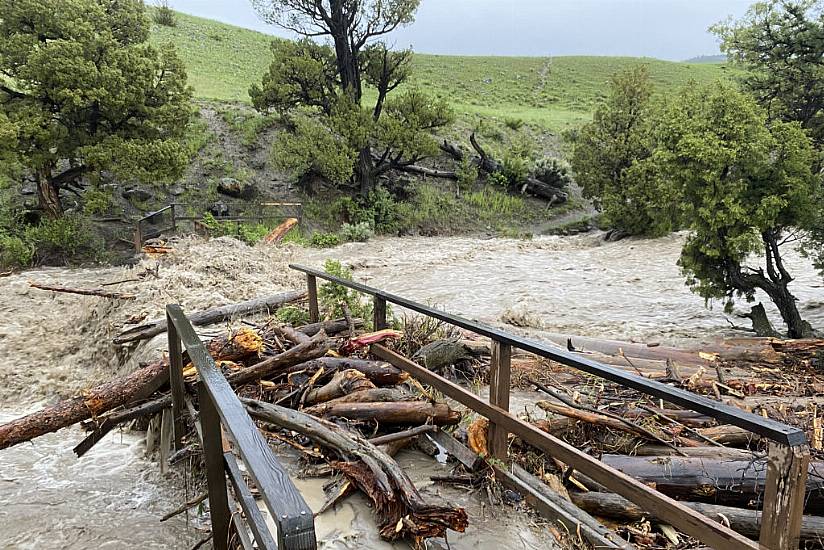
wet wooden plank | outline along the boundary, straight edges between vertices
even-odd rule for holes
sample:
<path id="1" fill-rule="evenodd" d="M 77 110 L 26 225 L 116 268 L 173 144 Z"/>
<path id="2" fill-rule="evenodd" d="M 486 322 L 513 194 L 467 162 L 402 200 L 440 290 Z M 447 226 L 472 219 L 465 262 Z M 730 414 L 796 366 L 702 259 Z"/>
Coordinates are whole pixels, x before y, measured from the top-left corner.
<path id="1" fill-rule="evenodd" d="M 317 281 L 315 276 L 307 274 L 307 280 L 308 300 L 310 323 L 316 323 L 320 321 L 317 285 Z"/>
<path id="2" fill-rule="evenodd" d="M 235 457 L 231 452 L 225 452 L 224 459 L 229 479 L 234 489 L 235 494 L 244 513 L 247 522 L 255 538 L 257 544 L 257 548 L 268 550 L 277 550 L 277 546 L 261 513 L 241 473 Z"/>
<path id="3" fill-rule="evenodd" d="M 810 454 L 808 446 L 787 447 L 774 442 L 770 444 L 767 466 L 767 475 L 760 535 L 760 544 L 771 550 L 794 550 L 798 548 L 800 535 Z"/>
<path id="4" fill-rule="evenodd" d="M 490 403 L 495 406 L 505 411 L 509 411 L 511 368 L 511 348 L 509 344 L 493 340 L 490 367 Z M 506 462 L 508 455 L 508 435 L 506 429 L 491 420 L 488 432 L 488 445 L 491 456 Z"/>

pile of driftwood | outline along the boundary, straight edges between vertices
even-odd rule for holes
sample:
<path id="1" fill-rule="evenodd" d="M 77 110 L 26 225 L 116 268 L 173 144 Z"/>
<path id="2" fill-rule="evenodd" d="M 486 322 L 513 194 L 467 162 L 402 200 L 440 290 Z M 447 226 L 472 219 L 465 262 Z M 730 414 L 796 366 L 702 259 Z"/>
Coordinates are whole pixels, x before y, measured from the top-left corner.
<path id="1" fill-rule="evenodd" d="M 719 424 L 712 418 L 656 401 L 631 390 L 554 363 L 521 356 L 513 359 L 513 381 L 546 397 L 535 401 L 538 411 L 522 416 L 539 428 L 561 438 L 623 472 L 754 539 L 758 538 L 767 470 L 767 442 L 741 428 Z M 736 407 L 806 429 L 812 450 L 801 535 L 802 548 L 824 548 L 824 381 L 824 340 L 791 341 L 753 338 L 731 339 L 702 350 L 687 350 L 559 336 L 557 340 L 569 349 L 639 374 L 719 399 Z M 542 479 L 571 502 L 601 520 L 639 548 L 693 548 L 701 545 L 656 520 L 648 513 L 584 475 L 510 436 L 510 455 L 521 467 Z M 467 428 L 467 445 L 478 454 L 487 454 L 487 421 L 479 417 Z"/>
<path id="2" fill-rule="evenodd" d="M 294 446 L 304 458 L 304 475 L 321 476 L 339 475 L 339 481 L 329 486 L 329 499 L 322 512 L 359 489 L 372 501 L 382 537 L 387 540 L 407 539 L 417 543 L 429 537 L 443 537 L 448 529 L 463 532 L 468 522 L 464 509 L 430 501 L 420 493 L 392 456 L 422 434 L 459 423 L 462 414 L 445 403 L 422 397 L 408 375 L 390 364 L 366 358 L 367 347 L 373 342 L 389 342 L 402 334 L 392 329 L 360 334 L 361 321 L 350 319 L 329 320 L 295 328 L 271 321 L 258 325 L 250 323 L 204 342 L 207 349 L 267 439 L 273 444 Z M 135 421 L 157 423 L 164 410 L 171 408 L 168 358 L 163 356 L 122 379 L 117 379 L 0 426 L 0 450 L 80 422 L 91 432 L 74 450 L 81 457 L 116 426 Z M 174 463 L 186 456 L 198 456 L 199 442 L 190 418 L 186 447 L 172 454 L 161 436 L 161 460 Z M 165 322 L 155 321 L 121 334 L 118 343 L 150 338 L 166 330 Z M 189 363 L 183 370 L 188 399 L 197 407 L 197 369 Z M 198 325 L 224 318 L 226 311 L 238 311 L 238 305 L 190 316 Z M 290 292 L 274 302 L 292 301 L 302 295 Z"/>

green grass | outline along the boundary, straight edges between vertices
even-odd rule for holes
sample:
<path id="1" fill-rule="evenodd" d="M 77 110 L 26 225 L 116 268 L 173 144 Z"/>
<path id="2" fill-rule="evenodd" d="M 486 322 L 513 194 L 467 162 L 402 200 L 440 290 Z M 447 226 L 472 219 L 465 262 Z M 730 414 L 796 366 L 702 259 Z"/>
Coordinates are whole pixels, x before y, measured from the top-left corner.
<path id="1" fill-rule="evenodd" d="M 415 54 L 411 85 L 448 99 L 460 117 L 492 117 L 503 121 L 520 119 L 526 123 L 558 131 L 577 125 L 589 119 L 597 102 L 604 97 L 610 75 L 633 64 L 648 64 L 653 81 L 660 92 L 672 91 L 692 81 L 703 83 L 729 78 L 729 71 L 724 64 L 702 63 L 678 63 L 646 58 L 577 56 L 545 58 L 525 57 L 474 57 Z M 177 27 L 152 26 L 152 41 L 157 44 L 167 42 L 175 44 L 188 69 L 190 83 L 200 99 L 249 102 L 248 90 L 252 83 L 258 82 L 270 63 L 270 35 L 184 14 L 178 12 Z"/>

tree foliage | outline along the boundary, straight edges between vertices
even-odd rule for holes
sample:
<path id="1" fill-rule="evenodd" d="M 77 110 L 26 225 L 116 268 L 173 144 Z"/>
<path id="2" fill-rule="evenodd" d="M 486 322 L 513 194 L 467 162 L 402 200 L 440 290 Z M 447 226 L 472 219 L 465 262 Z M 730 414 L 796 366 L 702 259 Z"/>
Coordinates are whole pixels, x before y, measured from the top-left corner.
<path id="1" fill-rule="evenodd" d="M 758 289 L 764 291 L 779 308 L 791 338 L 809 334 L 809 326 L 802 321 L 788 286 L 793 279 L 782 259 L 783 245 L 792 240 L 796 231 L 811 227 L 816 216 L 816 203 L 821 193 L 820 183 L 810 169 L 815 155 L 810 141 L 798 123 L 768 122 L 768 115 L 753 99 L 721 83 L 709 87 L 689 88 L 660 109 L 652 123 L 652 154 L 637 163 L 636 170 L 642 170 L 662 188 L 669 188 L 680 204 L 681 219 L 690 232 L 679 262 L 693 290 L 706 299 L 724 299 L 729 306 L 737 296 L 752 302 Z"/>
<path id="2" fill-rule="evenodd" d="M 139 0 L 0 0 L 0 130 L 0 147 L 20 161 L 36 180 L 41 208 L 52 218 L 60 217 L 63 211 L 60 196 L 61 189 L 76 190 L 82 178 L 94 177 L 104 170 L 126 179 L 164 180 L 178 177 L 187 162 L 184 145 L 179 143 L 192 113 L 184 66 L 171 48 L 156 49 L 148 45 L 149 27 L 144 4 Z M 14 139 L 3 138 L 10 131 Z"/>
<path id="3" fill-rule="evenodd" d="M 409 78 L 412 54 L 410 50 L 392 51 L 376 38 L 412 21 L 420 0 L 258 0 L 253 3 L 263 18 L 306 37 L 296 42 L 276 41 L 272 44 L 273 60 L 260 85 L 253 85 L 249 91 L 253 104 L 260 112 L 276 111 L 293 121 L 294 133 L 284 136 L 275 149 L 275 155 L 293 154 L 294 158 L 280 158 L 279 163 L 297 170 L 301 175 L 316 174 L 338 184 L 358 182 L 364 195 L 374 188 L 380 175 L 391 169 L 402 169 L 436 153 L 438 148 L 431 131 L 451 122 L 453 115 L 445 101 L 430 97 L 417 90 L 407 90 L 394 97 L 389 96 Z M 375 103 L 367 108 L 363 103 L 363 89 L 367 86 L 377 91 Z M 327 37 L 330 44 L 316 43 L 316 37 Z M 343 162 L 348 159 L 351 165 L 343 170 Z"/>
<path id="4" fill-rule="evenodd" d="M 800 122 L 819 145 L 824 144 L 824 4 L 819 0 L 767 0 L 755 3 L 740 21 L 729 21 L 716 25 L 712 29 L 722 40 L 722 49 L 734 64 L 746 69 L 744 84 L 766 110 L 770 119 Z"/>
<path id="5" fill-rule="evenodd" d="M 636 164 L 651 154 L 649 139 L 649 118 L 653 109 L 652 98 L 653 89 L 646 66 L 638 66 L 616 74 L 612 79 L 607 98 L 595 111 L 593 121 L 582 128 L 575 141 L 571 164 L 577 181 L 582 187 L 583 191 L 603 213 L 604 221 L 612 227 L 628 234 L 658 235 L 671 230 L 673 225 L 672 202 L 667 189 Z"/>

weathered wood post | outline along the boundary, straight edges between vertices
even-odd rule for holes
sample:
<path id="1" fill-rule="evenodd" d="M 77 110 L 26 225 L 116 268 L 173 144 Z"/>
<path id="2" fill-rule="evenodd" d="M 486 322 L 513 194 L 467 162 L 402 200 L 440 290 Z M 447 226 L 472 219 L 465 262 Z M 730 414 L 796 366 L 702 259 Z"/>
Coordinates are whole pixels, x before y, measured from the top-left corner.
<path id="1" fill-rule="evenodd" d="M 176 207 L 175 203 L 171 203 L 170 208 L 171 206 L 171 216 L 172 228 L 175 232 L 177 229 L 176 208 Z"/>
<path id="2" fill-rule="evenodd" d="M 806 444 L 789 447 L 775 442 L 770 442 L 763 510 L 761 516 L 760 544 L 771 550 L 798 550 L 799 540 L 804 503 L 810 453 L 809 448 Z"/>
<path id="3" fill-rule="evenodd" d="M 142 252 L 143 236 L 141 226 L 141 222 L 139 219 L 136 224 L 134 235 L 134 240 L 135 252 L 138 253 Z"/>
<path id="4" fill-rule="evenodd" d="M 172 410 L 174 430 L 174 447 L 177 452 L 183 447 L 182 441 L 186 431 L 186 426 L 183 414 L 185 407 L 185 391 L 183 375 L 183 359 L 181 343 L 177 329 L 171 317 L 167 311 L 167 326 L 169 361 L 169 380 L 172 398 Z"/>
<path id="5" fill-rule="evenodd" d="M 319 322 L 320 318 L 318 300 L 317 285 L 317 281 L 314 275 L 307 274 L 307 280 L 308 298 L 310 322 L 315 323 Z"/>
<path id="6" fill-rule="evenodd" d="M 384 329 L 388 327 L 387 318 L 387 307 L 386 300 L 379 296 L 375 295 L 374 297 L 373 318 L 373 322 L 374 330 L 376 331 Z"/>
<path id="7" fill-rule="evenodd" d="M 490 404 L 509 412 L 511 365 L 511 345 L 493 339 L 490 369 Z M 488 436 L 488 444 L 490 455 L 494 458 L 505 461 L 507 457 L 508 446 L 507 441 L 507 431 L 490 420 Z"/>
<path id="8" fill-rule="evenodd" d="M 214 403 L 204 383 L 200 381 L 198 385 L 199 405 L 199 418 L 202 431 L 202 442 L 207 476 L 208 496 L 213 537 L 212 542 L 215 550 L 228 550 L 229 534 L 231 515 L 228 504 L 227 488 L 224 465 L 221 420 Z"/>

